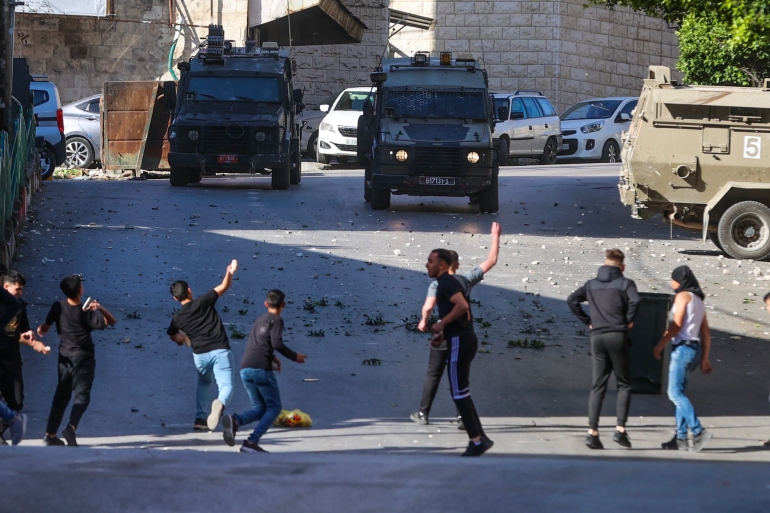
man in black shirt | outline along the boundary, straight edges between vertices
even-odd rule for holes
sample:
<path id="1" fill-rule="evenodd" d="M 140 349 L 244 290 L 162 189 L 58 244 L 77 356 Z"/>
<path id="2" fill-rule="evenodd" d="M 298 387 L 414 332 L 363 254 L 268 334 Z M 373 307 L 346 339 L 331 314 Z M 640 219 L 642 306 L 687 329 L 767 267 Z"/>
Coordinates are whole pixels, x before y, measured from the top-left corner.
<path id="1" fill-rule="evenodd" d="M 230 288 L 233 274 L 237 271 L 237 261 L 233 260 L 226 270 L 225 276 L 221 284 L 195 299 L 187 281 L 176 281 L 170 286 L 171 293 L 175 300 L 181 303 L 180 309 L 174 314 L 167 332 L 171 339 L 179 345 L 186 343 L 192 347 L 195 366 L 198 373 L 198 381 L 196 395 L 196 413 L 193 430 L 213 430 L 217 427 L 224 410 L 233 397 L 233 375 L 235 364 L 225 329 L 220 317 L 215 308 L 216 301 Z M 218 397 L 212 403 L 210 413 L 206 419 L 206 406 L 213 377 L 218 387 Z"/>
<path id="2" fill-rule="evenodd" d="M 21 303 L 19 299 L 15 297 L 3 288 L 0 288 L 0 326 L 4 326 L 13 319 L 21 306 Z M 0 263 L 0 280 L 8 273 L 8 269 L 4 264 Z"/>
<path id="3" fill-rule="evenodd" d="M 275 373 L 281 371 L 281 362 L 275 355 L 275 350 L 289 359 L 298 363 L 304 363 L 307 356 L 293 351 L 284 344 L 282 337 L 284 323 L 281 314 L 285 306 L 285 294 L 278 289 L 269 290 L 265 304 L 269 311 L 257 319 L 250 333 L 246 349 L 242 359 L 240 375 L 247 393 L 252 401 L 252 409 L 246 412 L 222 417 L 224 441 L 230 446 L 235 446 L 235 433 L 239 427 L 255 421 L 259 421 L 252 433 L 243 443 L 240 452 L 267 452 L 258 445 L 260 439 L 272 425 L 282 411 L 280 396 Z"/>
<path id="4" fill-rule="evenodd" d="M 443 338 L 448 341 L 447 370 L 454 402 L 463 419 L 470 441 L 463 456 L 479 456 L 492 447 L 493 442 L 486 437 L 473 401 L 470 395 L 469 380 L 471 363 L 477 351 L 478 341 L 474 332 L 468 303 L 462 284 L 448 273 L 453 261 L 451 253 L 445 249 L 437 249 L 430 253 L 426 266 L 429 277 L 437 279 L 438 284 L 436 299 L 440 318 L 431 328 L 431 332 L 437 335 L 443 332 Z M 432 340 L 432 345 L 441 340 Z"/>
<path id="5" fill-rule="evenodd" d="M 69 422 L 62 432 L 68 446 L 77 446 L 76 431 L 80 420 L 90 402 L 90 394 L 95 374 L 95 352 L 91 332 L 96 329 L 101 330 L 117 322 L 114 316 L 97 301 L 91 301 L 86 307 L 80 303 L 84 292 L 81 275 L 74 274 L 66 277 L 60 282 L 60 287 L 66 298 L 53 304 L 48 313 L 44 324 L 38 327 L 37 332 L 40 337 L 44 337 L 55 322 L 60 339 L 58 366 L 58 382 L 48 419 L 44 444 L 50 446 L 60 446 L 65 444 L 56 435 L 67 407 L 74 392 L 74 398 Z"/>

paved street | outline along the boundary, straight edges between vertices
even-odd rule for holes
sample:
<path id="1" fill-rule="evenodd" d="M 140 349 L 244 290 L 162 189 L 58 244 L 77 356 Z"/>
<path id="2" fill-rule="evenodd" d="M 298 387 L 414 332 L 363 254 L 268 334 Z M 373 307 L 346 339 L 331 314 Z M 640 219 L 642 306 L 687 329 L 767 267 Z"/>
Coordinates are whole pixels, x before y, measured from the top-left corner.
<path id="1" fill-rule="evenodd" d="M 307 164 L 301 185 L 279 193 L 270 189 L 270 178 L 207 178 L 198 186 L 171 188 L 166 180 L 128 181 L 65 180 L 46 183 L 34 206 L 16 268 L 26 274 L 30 321 L 37 326 L 59 294 L 58 281 L 71 271 L 85 274 L 86 296 L 97 298 L 118 317 L 118 325 L 94 336 L 97 347 L 97 372 L 90 406 L 78 431 L 81 444 L 99 450 L 42 448 L 44 427 L 56 380 L 55 357 L 24 351 L 29 435 L 21 448 L 0 448 L 7 479 L 19 486 L 10 503 L 26 503 L 20 476 L 46 475 L 46 483 L 66 477 L 57 487 L 85 481 L 96 490 L 115 485 L 124 474 L 135 478 L 119 492 L 113 509 L 103 501 L 80 499 L 71 506 L 99 506 L 99 511 L 197 511 L 214 498 L 224 499 L 230 482 L 238 490 L 223 503 L 236 510 L 255 474 L 278 486 L 269 506 L 353 511 L 380 496 L 380 510 L 473 511 L 517 496 L 522 511 L 609 510 L 620 504 L 609 484 L 626 485 L 638 504 L 675 499 L 703 511 L 767 511 L 770 504 L 767 476 L 770 453 L 760 445 L 770 437 L 769 381 L 770 317 L 762 306 L 770 264 L 728 260 L 695 233 L 669 229 L 664 223 L 633 220 L 617 198 L 617 165 L 507 167 L 501 171 L 499 215 L 481 215 L 467 200 L 394 196 L 391 210 L 375 213 L 364 202 L 361 170 Z M 694 375 L 688 393 L 704 423 L 716 436 L 701 454 L 663 452 L 659 446 L 673 435 L 673 409 L 665 395 L 634 395 L 628 427 L 635 448 L 630 452 L 611 443 L 615 393 L 607 394 L 602 422 L 606 451 L 589 453 L 583 444 L 591 369 L 588 339 L 565 305 L 567 294 L 594 274 L 606 248 L 621 247 L 628 255 L 627 273 L 644 292 L 667 292 L 671 269 L 684 262 L 692 267 L 704 286 L 714 338 L 712 376 Z M 241 262 L 232 289 L 217 305 L 231 333 L 248 333 L 269 288 L 283 288 L 290 302 L 284 314 L 287 345 L 310 356 L 305 366 L 285 361 L 279 380 L 284 407 L 309 412 L 315 424 L 310 430 L 271 430 L 262 441 L 271 456 L 234 454 L 217 433 L 191 433 L 196 377 L 189 348 L 174 345 L 164 333 L 176 305 L 167 289 L 172 280 L 188 279 L 196 296 L 217 285 L 232 258 Z M 486 258 L 491 221 L 500 222 L 504 232 L 498 265 L 474 291 L 476 328 L 483 345 L 472 372 L 473 397 L 494 447 L 481 461 L 468 463 L 457 458 L 468 439 L 449 422 L 454 406 L 442 386 L 428 427 L 407 420 L 417 407 L 427 364 L 428 338 L 403 326 L 418 313 L 428 284 L 423 263 L 431 249 L 445 245 L 461 254 L 461 270 Z M 467 465 L 479 489 L 479 503 L 454 501 L 451 489 Z M 158 496 L 183 497 L 173 510 L 152 502 L 153 493 L 133 504 L 130 500 L 151 483 L 158 485 Z M 507 348 L 508 341 L 539 336 L 546 342 L 543 350 Z M 204 451 L 227 454 L 109 451 L 107 447 Z M 237 384 L 233 412 L 248 407 L 245 391 Z M 51 509 L 56 495 L 37 496 L 34 510 Z M 298 497 L 291 492 L 295 472 L 307 486 Z M 230 337 L 237 361 L 246 341 Z M 199 486 L 213 473 L 212 490 L 206 495 Z M 59 343 L 52 329 L 46 340 L 54 349 Z M 9 464 L 20 465 L 22 474 L 10 475 Z M 681 492 L 686 483 L 698 484 L 694 490 Z M 317 303 L 313 312 L 304 307 L 305 301 Z M 191 479 L 179 480 L 189 468 Z M 382 365 L 363 365 L 372 358 Z"/>

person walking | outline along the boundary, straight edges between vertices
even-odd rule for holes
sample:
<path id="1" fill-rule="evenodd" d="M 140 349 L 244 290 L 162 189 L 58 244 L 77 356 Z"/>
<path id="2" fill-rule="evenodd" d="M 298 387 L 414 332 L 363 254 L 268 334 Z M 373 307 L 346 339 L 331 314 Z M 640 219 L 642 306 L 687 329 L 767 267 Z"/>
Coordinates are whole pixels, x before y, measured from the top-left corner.
<path id="1" fill-rule="evenodd" d="M 444 340 L 448 340 L 447 369 L 450 381 L 452 397 L 464 423 L 469 439 L 469 444 L 463 456 L 480 456 L 492 447 L 494 442 L 485 436 L 480 420 L 470 393 L 470 367 L 478 347 L 478 340 L 474 332 L 469 305 L 462 286 L 458 280 L 448 273 L 453 263 L 452 255 L 447 249 L 434 249 L 430 254 L 426 266 L 429 277 L 436 279 L 438 283 L 436 299 L 440 319 L 431 326 L 430 330 L 434 335 L 430 344 L 437 346 Z"/>
<path id="2" fill-rule="evenodd" d="M 223 324 L 215 306 L 218 299 L 230 288 L 233 276 L 237 269 L 237 261 L 233 260 L 227 268 L 222 283 L 195 299 L 192 290 L 186 281 L 176 281 L 169 287 L 173 298 L 182 305 L 174 315 L 166 334 L 178 345 L 187 344 L 192 347 L 194 363 L 198 374 L 196 394 L 196 412 L 193 429 L 201 431 L 215 430 L 226 407 L 233 397 L 233 375 L 235 364 L 228 338 Z M 218 397 L 212 402 L 210 414 L 206 416 L 206 408 L 212 381 L 212 375 L 218 386 Z"/>
<path id="3" fill-rule="evenodd" d="M 632 446 L 626 427 L 631 398 L 630 369 L 630 341 L 628 333 L 632 327 L 640 299 L 635 283 L 622 275 L 625 269 L 623 252 L 618 249 L 606 250 L 604 265 L 599 268 L 597 278 L 588 281 L 569 296 L 567 302 L 573 314 L 590 329 L 590 336 L 592 356 L 593 384 L 589 399 L 589 426 L 586 444 L 590 449 L 603 449 L 598 430 L 602 405 L 606 392 L 610 375 L 614 372 L 618 389 L 616 409 L 617 421 L 613 440 L 620 445 L 628 448 Z M 588 301 L 589 309 L 588 315 L 580 305 Z"/>
<path id="4" fill-rule="evenodd" d="M 676 294 L 672 311 L 674 318 L 654 349 L 655 359 L 661 359 L 663 350 L 669 341 L 673 342 L 670 358 L 668 380 L 668 397 L 675 406 L 676 428 L 675 436 L 669 441 L 662 444 L 662 449 L 675 450 L 689 450 L 693 452 L 700 452 L 712 437 L 712 433 L 703 428 L 695 412 L 692 404 L 685 394 L 688 381 L 688 374 L 699 367 L 705 376 L 713 371 L 709 358 L 711 343 L 710 331 L 704 301 L 705 296 L 692 270 L 687 265 L 676 267 L 672 273 L 670 285 Z M 693 446 L 688 448 L 688 428 L 692 434 Z"/>
<path id="5" fill-rule="evenodd" d="M 421 425 L 428 425 L 430 411 L 446 366 L 447 357 L 446 353 L 448 345 L 446 340 L 438 347 L 430 346 L 428 368 L 424 383 L 422 397 L 420 403 L 419 410 L 410 414 L 410 419 Z M 470 302 L 470 294 L 473 287 L 482 281 L 485 275 L 497 264 L 499 252 L 499 243 L 501 235 L 501 229 L 499 223 L 493 222 L 491 228 L 492 240 L 487 258 L 477 266 L 467 272 L 457 272 L 459 267 L 459 258 L 456 252 L 450 251 L 453 258 L 453 264 L 447 272 L 459 280 L 465 292 L 466 301 Z M 426 299 L 421 310 L 421 319 L 418 325 L 418 331 L 428 331 L 427 322 L 436 305 L 436 291 L 439 283 L 435 279 L 429 286 Z M 464 424 L 458 412 L 458 428 L 463 429 Z"/>
<path id="6" fill-rule="evenodd" d="M 53 304 L 47 314 L 45 322 L 37 328 L 37 334 L 44 338 L 52 324 L 56 324 L 56 328 L 60 338 L 58 365 L 58 381 L 47 423 L 44 444 L 48 446 L 61 446 L 65 443 L 56 436 L 70 400 L 73 401 L 69 422 L 61 432 L 68 446 L 78 446 L 76 432 L 80 421 L 90 403 L 90 395 L 95 375 L 95 347 L 90 333 L 94 330 L 103 330 L 106 326 L 116 324 L 116 318 L 96 300 L 82 304 L 81 300 L 84 292 L 82 275 L 72 274 L 61 280 L 60 287 L 66 298 Z"/>

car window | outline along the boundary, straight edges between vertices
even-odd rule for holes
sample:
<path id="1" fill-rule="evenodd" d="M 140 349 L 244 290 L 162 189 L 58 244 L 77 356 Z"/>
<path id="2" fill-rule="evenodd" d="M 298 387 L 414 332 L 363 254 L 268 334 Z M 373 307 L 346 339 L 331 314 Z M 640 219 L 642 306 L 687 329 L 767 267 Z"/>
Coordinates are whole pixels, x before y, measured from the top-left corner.
<path id="1" fill-rule="evenodd" d="M 595 100 L 591 101 L 581 102 L 576 104 L 561 115 L 561 120 L 601 119 L 607 119 L 616 111 L 622 100 Z"/>
<path id="2" fill-rule="evenodd" d="M 500 108 L 503 107 L 507 110 L 509 105 L 509 103 L 508 99 L 504 98 L 494 98 L 495 111 L 494 112 L 496 117 L 496 115 Z"/>
<path id="3" fill-rule="evenodd" d="M 535 102 L 534 98 L 526 97 L 521 99 L 524 104 L 526 110 L 529 118 L 537 118 L 542 116 Z"/>
<path id="4" fill-rule="evenodd" d="M 43 104 L 47 102 L 50 98 L 48 92 L 43 90 L 33 90 L 34 98 L 33 102 L 35 107 Z"/>
<path id="5" fill-rule="evenodd" d="M 338 111 L 363 111 L 363 105 L 367 100 L 372 101 L 374 96 L 374 90 L 370 91 L 347 91 L 343 93 L 333 110 Z"/>
<path id="6" fill-rule="evenodd" d="M 86 110 L 89 112 L 99 114 L 99 100 L 95 100 L 95 101 L 90 102 Z"/>
<path id="7" fill-rule="evenodd" d="M 512 102 L 511 110 L 512 114 L 514 112 L 519 112 L 522 114 L 523 118 L 527 118 L 528 117 L 526 113 L 523 105 L 520 98 L 515 98 Z"/>
<path id="8" fill-rule="evenodd" d="M 631 114 L 634 109 L 637 105 L 638 104 L 638 100 L 632 100 L 626 104 L 620 112 L 619 114 L 625 113 L 631 116 Z"/>
<path id="9" fill-rule="evenodd" d="M 536 100 L 539 105 L 545 116 L 556 116 L 557 112 L 556 111 L 547 99 L 543 98 L 536 98 Z"/>

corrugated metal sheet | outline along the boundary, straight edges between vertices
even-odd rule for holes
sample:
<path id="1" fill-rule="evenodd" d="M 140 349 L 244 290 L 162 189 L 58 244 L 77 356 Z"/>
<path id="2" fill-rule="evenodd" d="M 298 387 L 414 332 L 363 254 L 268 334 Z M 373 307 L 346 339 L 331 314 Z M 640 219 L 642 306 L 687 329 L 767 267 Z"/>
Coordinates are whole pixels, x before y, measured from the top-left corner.
<path id="1" fill-rule="evenodd" d="M 250 0 L 250 13 L 249 26 L 259 29 L 261 42 L 269 41 L 277 43 L 281 46 L 290 46 L 289 33 L 291 31 L 291 46 L 304 46 L 332 44 L 361 43 L 364 32 L 368 27 L 338 0 Z"/>

